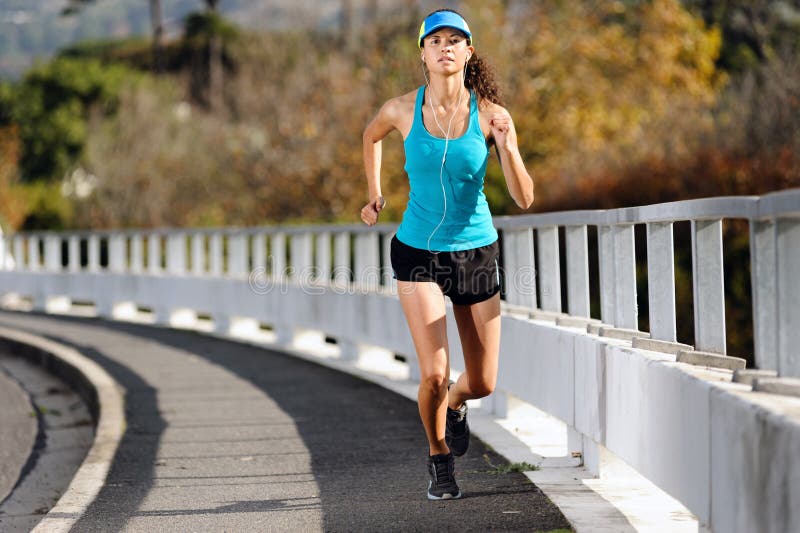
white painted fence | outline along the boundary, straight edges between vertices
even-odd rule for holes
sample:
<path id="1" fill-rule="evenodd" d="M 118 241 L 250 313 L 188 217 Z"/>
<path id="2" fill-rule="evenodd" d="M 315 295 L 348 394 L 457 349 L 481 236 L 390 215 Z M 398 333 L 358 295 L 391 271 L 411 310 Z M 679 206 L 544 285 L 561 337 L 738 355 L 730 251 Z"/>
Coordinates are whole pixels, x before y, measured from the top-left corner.
<path id="1" fill-rule="evenodd" d="M 767 392 L 796 388 L 800 370 L 800 212 L 800 189 L 758 197 L 715 198 L 603 211 L 581 211 L 495 218 L 502 236 L 505 285 L 501 367 L 491 408 L 502 415 L 507 394 L 521 398 L 567 423 L 570 451 L 581 454 L 588 469 L 599 472 L 603 450 L 610 450 L 689 508 L 708 528 L 718 531 L 800 531 L 800 398 Z M 211 316 L 216 330 L 224 334 L 239 326 L 270 325 L 284 344 L 306 331 L 335 338 L 345 357 L 355 357 L 366 345 L 377 345 L 406 356 L 414 368 L 414 349 L 394 289 L 389 262 L 389 243 L 396 226 L 385 224 L 374 226 L 315 226 L 51 233 L 22 233 L 4 238 L 13 259 L 1 254 L 0 295 L 31 298 L 35 310 L 66 310 L 74 301 L 93 302 L 101 316 L 122 319 L 148 307 L 160 324 L 190 323 L 199 314 Z M 733 382 L 731 369 L 741 366 L 740 360 L 726 356 L 722 223 L 733 218 L 749 220 L 756 364 L 765 371 L 756 377 L 740 371 Z M 691 221 L 696 351 L 676 342 L 673 223 Z M 638 332 L 634 226 L 646 225 L 650 333 Z M 597 232 L 601 318 L 590 319 L 589 232 Z M 559 230 L 564 232 L 566 265 L 560 265 Z M 452 367 L 463 369 L 461 353 L 453 346 Z M 698 360 L 698 352 L 706 352 L 700 366 L 679 362 Z M 562 310 L 562 290 L 566 294 L 567 310 Z"/>

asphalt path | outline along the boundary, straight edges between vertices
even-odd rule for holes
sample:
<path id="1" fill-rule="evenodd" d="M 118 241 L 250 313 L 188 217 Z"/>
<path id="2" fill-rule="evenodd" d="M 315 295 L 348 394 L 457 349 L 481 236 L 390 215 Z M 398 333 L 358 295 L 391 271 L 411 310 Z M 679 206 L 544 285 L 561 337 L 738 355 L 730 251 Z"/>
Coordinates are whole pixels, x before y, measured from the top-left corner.
<path id="1" fill-rule="evenodd" d="M 55 504 L 67 488 L 90 448 L 94 437 L 91 413 L 78 394 L 59 378 L 26 358 L 0 352 L 0 530 L 4 533 L 29 532 Z"/>
<path id="2" fill-rule="evenodd" d="M 7 356 L 0 353 L 0 419 L 0 504 L 8 496 L 19 478 L 22 471 L 34 446 L 38 428 L 34 408 L 27 393 L 19 382 L 5 370 L 3 363 Z"/>
<path id="3" fill-rule="evenodd" d="M 274 351 L 192 332 L 94 319 L 0 312 L 0 324 L 52 338 L 75 348 L 104 367 L 125 389 L 126 431 L 102 490 L 72 531 L 545 531 L 570 527 L 561 513 L 522 473 L 506 472 L 507 461 L 474 438 L 468 454 L 456 460 L 456 475 L 465 497 L 460 500 L 434 503 L 426 499 L 427 474 L 425 466 L 427 446 L 415 403 L 366 381 Z"/>

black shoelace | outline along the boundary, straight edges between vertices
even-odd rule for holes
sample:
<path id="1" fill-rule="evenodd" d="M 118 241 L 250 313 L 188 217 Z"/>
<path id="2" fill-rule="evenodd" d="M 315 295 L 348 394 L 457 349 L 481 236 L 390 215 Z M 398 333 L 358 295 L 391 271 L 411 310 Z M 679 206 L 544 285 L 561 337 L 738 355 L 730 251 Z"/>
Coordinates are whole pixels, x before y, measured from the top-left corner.
<path id="1" fill-rule="evenodd" d="M 434 462 L 434 469 L 436 481 L 437 484 L 441 483 L 443 480 L 445 481 L 449 480 L 449 462 L 440 463 Z"/>

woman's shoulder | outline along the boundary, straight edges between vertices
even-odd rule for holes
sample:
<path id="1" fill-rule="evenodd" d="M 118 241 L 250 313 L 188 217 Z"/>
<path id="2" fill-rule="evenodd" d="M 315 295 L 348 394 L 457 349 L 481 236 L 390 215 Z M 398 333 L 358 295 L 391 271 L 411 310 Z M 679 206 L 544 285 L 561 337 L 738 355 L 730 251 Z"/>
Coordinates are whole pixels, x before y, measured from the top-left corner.
<path id="1" fill-rule="evenodd" d="M 384 118 L 395 124 L 402 123 L 407 117 L 413 117 L 416 99 L 417 89 L 390 99 L 385 102 L 381 108 L 380 113 Z"/>
<path id="2" fill-rule="evenodd" d="M 503 113 L 508 112 L 503 106 L 491 101 L 486 98 L 481 98 L 478 104 L 478 108 L 481 113 L 489 115 L 496 113 Z"/>
<path id="3" fill-rule="evenodd" d="M 412 113 L 416 102 L 417 92 L 420 89 L 415 89 L 407 93 L 392 98 L 387 101 L 386 102 L 383 107 L 388 111 L 401 112 L 408 111 L 410 107 Z"/>

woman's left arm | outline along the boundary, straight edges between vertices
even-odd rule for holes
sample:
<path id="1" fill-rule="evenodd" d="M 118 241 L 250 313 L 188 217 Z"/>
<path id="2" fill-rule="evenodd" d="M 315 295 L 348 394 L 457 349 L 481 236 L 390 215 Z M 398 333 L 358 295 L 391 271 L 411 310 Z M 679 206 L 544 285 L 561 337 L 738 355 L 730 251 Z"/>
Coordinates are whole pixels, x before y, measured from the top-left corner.
<path id="1" fill-rule="evenodd" d="M 534 198 L 534 187 L 533 180 L 527 171 L 518 148 L 516 132 L 510 115 L 506 109 L 495 104 L 490 117 L 490 125 L 500 162 L 510 194 L 518 206 L 523 209 L 527 209 L 532 205 Z"/>

